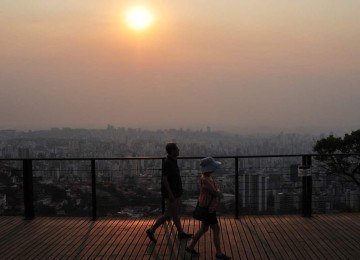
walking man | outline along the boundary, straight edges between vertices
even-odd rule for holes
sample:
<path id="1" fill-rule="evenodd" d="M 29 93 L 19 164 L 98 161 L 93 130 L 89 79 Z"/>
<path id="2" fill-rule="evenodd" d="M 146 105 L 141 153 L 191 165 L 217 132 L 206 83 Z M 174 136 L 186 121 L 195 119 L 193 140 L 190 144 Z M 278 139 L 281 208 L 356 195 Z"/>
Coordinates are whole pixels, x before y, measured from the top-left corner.
<path id="1" fill-rule="evenodd" d="M 157 228 L 168 220 L 172 219 L 177 229 L 179 239 L 189 239 L 193 235 L 185 233 L 181 225 L 179 214 L 179 210 L 181 205 L 181 196 L 183 191 L 182 186 L 181 178 L 179 168 L 177 162 L 177 158 L 179 155 L 179 149 L 176 143 L 169 143 L 166 145 L 167 157 L 165 160 L 163 165 L 161 187 L 161 191 L 165 200 L 165 210 L 164 214 L 157 219 L 151 228 L 146 231 L 148 237 L 152 242 L 156 242 L 154 234 Z"/>

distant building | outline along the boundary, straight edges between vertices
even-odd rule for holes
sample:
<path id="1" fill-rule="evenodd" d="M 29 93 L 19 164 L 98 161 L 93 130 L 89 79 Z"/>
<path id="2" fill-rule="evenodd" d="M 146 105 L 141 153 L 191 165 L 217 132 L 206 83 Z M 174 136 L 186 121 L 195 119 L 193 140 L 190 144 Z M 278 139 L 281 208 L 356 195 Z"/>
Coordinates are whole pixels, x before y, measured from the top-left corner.
<path id="1" fill-rule="evenodd" d="M 352 210 L 357 211 L 359 211 L 360 209 L 360 193 L 359 189 L 355 190 L 347 190 L 346 194 L 347 196 L 347 206 L 349 206 Z"/>
<path id="2" fill-rule="evenodd" d="M 18 148 L 18 157 L 21 158 L 30 158 L 30 152 L 29 148 Z"/>
<path id="3" fill-rule="evenodd" d="M 6 194 L 0 194 L 0 212 L 7 208 L 7 203 Z"/>
<path id="4" fill-rule="evenodd" d="M 267 193 L 268 187 L 269 177 L 264 174 L 254 173 L 246 173 L 240 177 L 241 186 L 242 202 L 242 207 L 246 209 L 250 213 L 256 213 L 263 212 L 267 211 Z"/>
<path id="5" fill-rule="evenodd" d="M 300 199 L 299 194 L 298 194 L 294 192 L 279 192 L 275 194 L 275 213 L 280 214 L 293 214 L 298 212 L 299 208 Z"/>
<path id="6" fill-rule="evenodd" d="M 298 172 L 298 168 L 299 164 L 293 164 L 291 165 L 290 166 L 290 181 L 293 182 L 297 182 L 299 179 Z"/>

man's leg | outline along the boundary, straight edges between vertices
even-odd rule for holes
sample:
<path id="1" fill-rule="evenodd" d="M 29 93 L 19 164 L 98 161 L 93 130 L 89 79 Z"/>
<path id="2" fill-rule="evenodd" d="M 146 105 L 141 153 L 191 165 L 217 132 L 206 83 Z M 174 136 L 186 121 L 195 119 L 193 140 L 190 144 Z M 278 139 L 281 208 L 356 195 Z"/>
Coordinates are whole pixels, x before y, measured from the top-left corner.
<path id="1" fill-rule="evenodd" d="M 169 204 L 167 200 L 165 200 L 165 211 L 163 215 L 157 218 L 155 222 L 151 227 L 150 229 L 146 230 L 146 233 L 149 238 L 152 242 L 156 242 L 156 240 L 154 236 L 154 234 L 157 228 L 164 223 L 165 223 L 166 220 L 170 220 L 171 217 L 169 216 L 171 215 L 169 211 Z"/>
<path id="2" fill-rule="evenodd" d="M 164 223 L 165 223 L 166 220 L 170 220 L 170 217 L 164 213 L 165 214 L 157 218 L 155 222 L 150 229 L 153 233 L 155 232 L 158 227 Z"/>
<path id="3" fill-rule="evenodd" d="M 179 215 L 179 210 L 181 206 L 181 200 L 180 198 L 176 198 L 174 201 L 170 202 L 169 203 L 169 212 L 177 229 L 179 238 L 189 238 L 193 235 L 185 233 L 182 227 Z"/>
<path id="4" fill-rule="evenodd" d="M 172 201 L 168 201 L 168 204 L 169 214 L 173 220 L 175 226 L 176 226 L 178 233 L 182 233 L 184 232 L 181 225 L 179 214 L 180 200 L 181 199 L 177 198 L 176 199 Z"/>

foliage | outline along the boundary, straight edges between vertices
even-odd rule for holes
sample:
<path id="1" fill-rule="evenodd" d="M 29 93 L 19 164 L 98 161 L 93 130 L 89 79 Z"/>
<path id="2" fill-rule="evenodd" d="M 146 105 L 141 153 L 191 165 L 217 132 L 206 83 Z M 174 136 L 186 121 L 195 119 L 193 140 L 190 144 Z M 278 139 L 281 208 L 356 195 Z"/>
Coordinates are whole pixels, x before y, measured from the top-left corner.
<path id="1" fill-rule="evenodd" d="M 43 204 L 44 203 L 39 203 L 36 207 L 36 214 L 38 214 L 42 216 L 56 216 L 56 209 L 53 207 L 52 206 Z"/>
<path id="2" fill-rule="evenodd" d="M 359 130 L 353 131 L 349 134 L 345 134 L 344 137 L 337 137 L 330 135 L 317 141 L 313 148 L 314 152 L 315 152 L 324 156 L 317 156 L 315 159 L 320 163 L 320 167 L 325 170 L 326 174 L 336 174 L 354 182 L 360 187 L 360 128 Z M 325 154 L 333 154 L 331 155 L 325 156 Z"/>

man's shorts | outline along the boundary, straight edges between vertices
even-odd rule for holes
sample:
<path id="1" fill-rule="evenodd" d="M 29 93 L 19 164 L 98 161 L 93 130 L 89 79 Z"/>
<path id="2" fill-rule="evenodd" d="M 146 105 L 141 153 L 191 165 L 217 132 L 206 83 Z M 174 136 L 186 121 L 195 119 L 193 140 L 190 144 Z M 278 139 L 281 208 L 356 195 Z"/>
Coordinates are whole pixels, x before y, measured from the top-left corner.
<path id="1" fill-rule="evenodd" d="M 178 198 L 176 198 L 172 201 L 171 201 L 167 198 L 165 198 L 165 210 L 164 215 L 170 216 L 173 217 L 179 216 L 179 212 L 181 205 L 181 201 L 180 197 Z"/>

